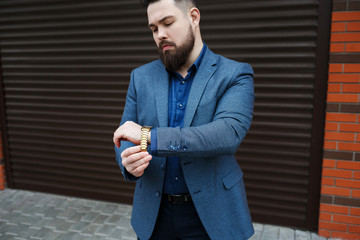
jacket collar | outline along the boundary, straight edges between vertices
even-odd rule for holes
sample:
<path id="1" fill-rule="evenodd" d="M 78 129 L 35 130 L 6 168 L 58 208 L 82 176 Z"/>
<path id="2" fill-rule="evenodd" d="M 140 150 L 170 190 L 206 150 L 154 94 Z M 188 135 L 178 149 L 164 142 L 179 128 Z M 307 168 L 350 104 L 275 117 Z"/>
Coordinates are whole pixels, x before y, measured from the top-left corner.
<path id="1" fill-rule="evenodd" d="M 192 84 L 187 105 L 184 120 L 184 127 L 190 127 L 199 103 L 207 84 L 209 80 L 217 69 L 217 56 L 208 48 L 206 51 L 201 63 L 198 69 Z M 159 123 L 159 127 L 168 127 L 168 107 L 169 75 L 161 61 L 157 59 L 154 69 L 154 86 L 153 90 L 155 94 L 156 108 Z"/>

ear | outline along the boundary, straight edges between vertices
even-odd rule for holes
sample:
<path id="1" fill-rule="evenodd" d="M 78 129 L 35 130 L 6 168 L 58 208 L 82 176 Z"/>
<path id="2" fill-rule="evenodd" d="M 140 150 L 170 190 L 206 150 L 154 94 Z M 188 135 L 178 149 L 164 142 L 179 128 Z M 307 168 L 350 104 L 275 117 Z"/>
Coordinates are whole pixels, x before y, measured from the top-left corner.
<path id="1" fill-rule="evenodd" d="M 189 15 L 191 23 L 195 26 L 198 26 L 200 22 L 200 12 L 198 8 L 194 7 L 189 10 Z"/>

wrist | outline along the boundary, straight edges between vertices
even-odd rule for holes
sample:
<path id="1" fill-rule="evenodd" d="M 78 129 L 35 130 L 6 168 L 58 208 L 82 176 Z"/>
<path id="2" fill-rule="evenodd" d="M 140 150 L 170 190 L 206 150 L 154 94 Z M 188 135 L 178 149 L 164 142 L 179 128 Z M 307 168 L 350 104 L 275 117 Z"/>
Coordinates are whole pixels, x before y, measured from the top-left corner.
<path id="1" fill-rule="evenodd" d="M 151 130 L 150 130 L 148 135 L 147 142 L 150 146 L 151 144 Z"/>

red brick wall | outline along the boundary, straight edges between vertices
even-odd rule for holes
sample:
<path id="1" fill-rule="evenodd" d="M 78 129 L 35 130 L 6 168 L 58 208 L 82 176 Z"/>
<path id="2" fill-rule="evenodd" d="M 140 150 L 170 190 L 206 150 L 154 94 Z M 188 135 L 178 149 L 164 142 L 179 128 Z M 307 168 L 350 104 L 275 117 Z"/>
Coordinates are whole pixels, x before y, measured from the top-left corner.
<path id="1" fill-rule="evenodd" d="M 319 234 L 326 237 L 346 239 L 360 239 L 360 1 L 342 0 L 333 0 L 333 6 L 329 71 L 327 105 L 325 132 L 323 167 L 320 211 L 319 222 Z"/>

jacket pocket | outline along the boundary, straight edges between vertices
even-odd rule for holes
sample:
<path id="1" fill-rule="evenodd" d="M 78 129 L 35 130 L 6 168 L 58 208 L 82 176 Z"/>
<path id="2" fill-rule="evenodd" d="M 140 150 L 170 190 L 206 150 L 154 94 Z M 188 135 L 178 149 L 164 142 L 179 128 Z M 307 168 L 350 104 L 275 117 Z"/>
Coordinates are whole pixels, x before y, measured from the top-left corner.
<path id="1" fill-rule="evenodd" d="M 236 168 L 233 170 L 228 174 L 222 178 L 222 182 L 224 186 L 225 189 L 229 190 L 231 188 L 242 179 L 243 175 L 243 174 L 240 168 Z"/>

